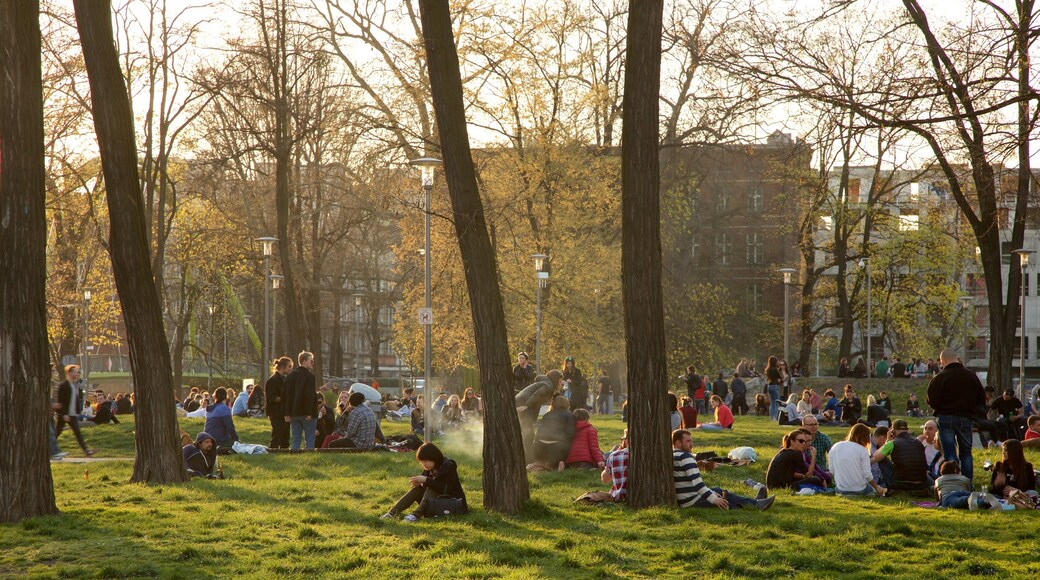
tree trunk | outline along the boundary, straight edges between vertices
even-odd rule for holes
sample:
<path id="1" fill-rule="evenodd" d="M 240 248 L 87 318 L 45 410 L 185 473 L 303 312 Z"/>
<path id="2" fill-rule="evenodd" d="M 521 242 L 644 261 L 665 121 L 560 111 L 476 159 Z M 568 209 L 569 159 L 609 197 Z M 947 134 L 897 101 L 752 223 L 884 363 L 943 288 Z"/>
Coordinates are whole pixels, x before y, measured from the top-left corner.
<path id="1" fill-rule="evenodd" d="M 41 73 L 41 40 L 39 24 L 39 4 L 37 0 L 0 0 L 0 176 L 0 269 L 4 274 L 4 282 L 0 286 L 0 442 L 0 522 L 17 522 L 26 518 L 57 513 L 50 467 L 46 423 L 49 418 L 50 371 L 47 339 L 45 287 L 46 277 L 46 235 L 43 100 Z"/>
<path id="2" fill-rule="evenodd" d="M 330 336 L 329 363 L 329 374 L 338 377 L 344 377 L 343 364 L 342 325 L 341 326 L 342 308 L 342 300 L 338 292 L 332 291 L 332 306 L 333 310 L 332 325 Z"/>
<path id="3" fill-rule="evenodd" d="M 483 440 L 483 484 L 485 509 L 514 514 L 520 510 L 529 498 L 529 487 L 524 460 L 519 423 L 515 410 L 511 360 L 507 345 L 507 333 L 494 251 L 491 245 L 470 151 L 458 57 L 454 43 L 448 0 L 420 0 L 421 19 L 433 101 L 455 227 L 466 275 L 485 410 L 485 436 Z"/>
<path id="4" fill-rule="evenodd" d="M 91 92 L 92 110 L 100 151 L 110 218 L 110 249 L 112 265 L 127 333 L 136 400 L 135 411 L 136 457 L 131 482 L 163 483 L 186 481 L 187 476 L 181 457 L 174 401 L 169 348 L 163 328 L 163 319 L 151 269 L 150 253 L 145 228 L 145 218 L 129 99 L 119 66 L 113 38 L 111 6 L 109 0 L 73 0 Z"/>
<path id="5" fill-rule="evenodd" d="M 629 11 L 623 106 L 622 145 L 622 278 L 628 372 L 630 425 L 629 438 L 631 451 L 628 501 L 635 508 L 675 504 L 667 392 L 668 383 L 665 346 L 662 286 L 662 259 L 660 233 L 659 101 L 663 0 L 645 0 L 630 4 Z"/>

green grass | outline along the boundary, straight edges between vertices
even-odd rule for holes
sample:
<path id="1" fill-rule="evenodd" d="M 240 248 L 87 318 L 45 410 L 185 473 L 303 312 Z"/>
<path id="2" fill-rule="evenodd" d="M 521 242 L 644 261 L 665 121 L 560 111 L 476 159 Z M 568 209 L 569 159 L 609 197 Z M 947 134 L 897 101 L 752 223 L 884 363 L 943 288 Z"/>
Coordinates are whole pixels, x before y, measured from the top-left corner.
<path id="1" fill-rule="evenodd" d="M 693 577 L 896 578 L 994 576 L 1021 578 L 1040 576 L 1040 567 L 1031 548 L 1040 516 L 1034 512 L 992 513 L 915 508 L 907 499 L 848 499 L 829 496 L 802 497 L 783 492 L 770 512 L 659 508 L 637 512 L 621 506 L 582 506 L 571 503 L 583 491 L 603 488 L 596 473 L 580 471 L 531 475 L 532 500 L 521 516 L 506 517 L 481 510 L 479 444 L 462 440 L 445 443 L 449 455 L 457 460 L 473 513 L 465 517 L 412 524 L 377 519 L 407 487 L 406 478 L 419 470 L 409 453 L 233 456 L 222 461 L 229 480 L 162 486 L 128 485 L 132 463 L 52 464 L 60 515 L 0 526 L 0 577 L 168 577 L 172 578 L 309 576 L 326 577 Z M 785 429 L 758 418 L 739 418 L 735 433 L 695 434 L 696 449 L 725 453 L 732 447 L 748 444 L 756 448 L 763 460 L 749 467 L 716 469 L 706 480 L 740 494 L 749 492 L 739 481 L 750 476 L 762 481 L 765 467 Z M 83 431 L 87 440 L 103 456 L 129 456 L 133 454 L 132 421 Z M 266 442 L 267 421 L 241 420 L 236 422 L 246 442 Z M 604 448 L 617 440 L 623 426 L 619 420 L 595 418 Z M 182 420 L 182 426 L 194 435 L 202 426 L 201 420 Z M 996 457 L 996 451 L 977 451 L 977 464 Z M 66 451 L 76 448 L 70 434 L 63 434 L 60 443 Z M 402 432 L 404 424 L 383 424 L 388 432 Z M 837 441 L 843 430 L 823 429 Z M 975 483 L 981 484 L 986 473 L 979 470 Z"/>

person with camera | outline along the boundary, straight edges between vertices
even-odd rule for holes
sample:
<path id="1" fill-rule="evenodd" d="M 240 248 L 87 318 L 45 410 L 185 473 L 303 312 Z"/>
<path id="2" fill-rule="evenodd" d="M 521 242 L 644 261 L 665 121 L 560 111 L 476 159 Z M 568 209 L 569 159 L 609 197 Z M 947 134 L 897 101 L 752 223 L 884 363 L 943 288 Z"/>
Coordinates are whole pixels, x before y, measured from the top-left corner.
<path id="1" fill-rule="evenodd" d="M 416 451 L 416 459 L 424 470 L 420 475 L 409 478 L 411 489 L 387 512 L 381 516 L 382 520 L 396 518 L 400 513 L 414 504 L 418 503 L 418 508 L 411 514 L 404 517 L 405 522 L 415 522 L 422 518 L 446 515 L 461 515 L 468 512 L 465 494 L 458 475 L 456 462 L 444 456 L 440 449 L 431 443 L 425 443 Z"/>

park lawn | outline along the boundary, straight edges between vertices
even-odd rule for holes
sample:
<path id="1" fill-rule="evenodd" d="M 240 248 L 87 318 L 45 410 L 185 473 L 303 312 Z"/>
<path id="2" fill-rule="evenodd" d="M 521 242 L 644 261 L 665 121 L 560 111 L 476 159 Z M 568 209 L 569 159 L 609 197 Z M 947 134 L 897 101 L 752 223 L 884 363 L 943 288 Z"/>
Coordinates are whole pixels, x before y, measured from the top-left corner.
<path id="1" fill-rule="evenodd" d="M 407 487 L 406 477 L 419 472 L 413 455 L 388 453 L 239 456 L 221 458 L 228 481 L 197 480 L 179 486 L 128 485 L 132 462 L 52 463 L 60 515 L 0 526 L 0 577 L 273 577 L 277 576 L 458 577 L 793 577 L 797 578 L 965 576 L 1040 577 L 1033 541 L 1040 514 L 1021 512 L 990 513 L 916 508 L 909 498 L 849 499 L 827 496 L 804 497 L 781 492 L 771 511 L 658 508 L 638 512 L 621 506 L 587 506 L 571 503 L 583 491 L 603 488 L 595 472 L 577 471 L 531 475 L 532 501 L 517 518 L 488 513 L 481 508 L 479 438 L 475 435 L 445 441 L 448 455 L 456 459 L 472 510 L 470 516 L 412 524 L 377 519 Z M 757 418 L 739 418 L 735 432 L 695 434 L 696 450 L 714 450 L 721 455 L 737 445 L 752 445 L 762 460 L 748 467 L 721 467 L 707 477 L 708 484 L 750 494 L 740 481 L 748 477 L 760 480 L 785 428 Z M 133 455 L 132 418 L 121 425 L 83 430 L 88 443 L 103 457 L 129 457 Z M 267 442 L 267 420 L 235 420 L 245 442 Z M 623 425 L 618 418 L 596 418 L 602 448 L 617 442 Z M 202 420 L 182 420 L 182 426 L 193 435 L 202 427 Z M 76 446 L 70 434 L 62 434 L 59 444 L 70 452 Z M 387 434 L 403 432 L 407 425 L 383 422 Z M 997 451 L 978 451 L 975 460 L 996 459 Z M 823 429 L 837 442 L 843 429 Z M 977 469 L 976 485 L 989 474 Z"/>

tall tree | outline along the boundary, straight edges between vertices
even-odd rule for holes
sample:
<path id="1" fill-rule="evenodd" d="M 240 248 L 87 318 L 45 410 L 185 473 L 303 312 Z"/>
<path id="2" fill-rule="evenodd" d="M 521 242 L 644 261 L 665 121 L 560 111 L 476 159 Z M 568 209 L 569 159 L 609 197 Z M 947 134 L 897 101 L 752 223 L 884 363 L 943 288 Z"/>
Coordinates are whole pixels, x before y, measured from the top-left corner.
<path id="1" fill-rule="evenodd" d="M 494 250 L 490 240 L 470 149 L 459 62 L 452 30 L 450 7 L 448 0 L 420 0 L 421 21 L 435 114 L 452 208 L 452 216 L 466 273 L 480 374 L 485 404 L 485 432 L 494 435 L 483 438 L 483 483 L 485 508 L 510 514 L 518 512 L 529 498 L 529 488 L 524 463 L 519 424 L 514 408 L 511 365 L 507 347 L 507 334 Z"/>
<path id="2" fill-rule="evenodd" d="M 0 287 L 0 438 L 4 443 L 0 458 L 0 522 L 16 522 L 25 518 L 57 513 L 48 456 L 47 428 L 50 379 L 45 312 L 45 248 L 46 242 L 43 109 L 39 4 L 36 0 L 2 0 L 0 6 L 0 186 L 0 266 L 6 279 Z"/>
<path id="3" fill-rule="evenodd" d="M 631 469 L 628 498 L 634 508 L 676 504 L 672 474 L 667 403 L 667 376 L 662 287 L 662 261 L 660 232 L 659 109 L 663 0 L 646 0 L 631 3 L 629 12 L 622 122 L 622 277 L 629 392 Z"/>
<path id="4" fill-rule="evenodd" d="M 112 14 L 109 0 L 74 0 L 74 8 L 90 85 L 93 116 L 100 150 L 110 217 L 110 253 L 129 343 L 131 367 L 135 382 L 135 429 L 136 457 L 131 481 L 161 483 L 184 481 L 188 478 L 180 454 L 169 351 L 157 292 L 155 287 L 146 232 L 143 198 L 139 179 L 133 120 L 125 83 L 120 69 L 112 31 Z"/>

